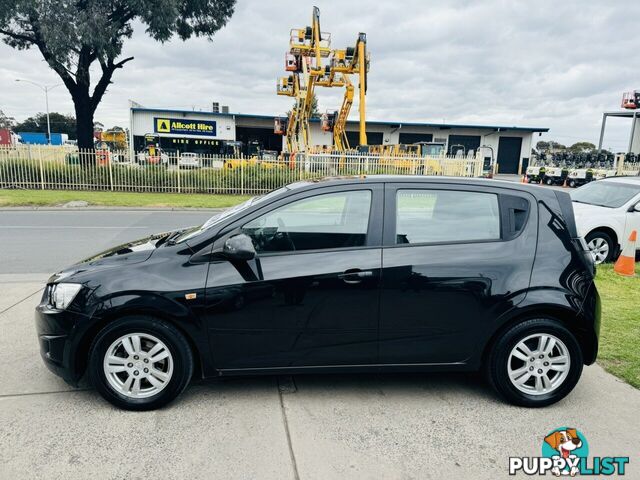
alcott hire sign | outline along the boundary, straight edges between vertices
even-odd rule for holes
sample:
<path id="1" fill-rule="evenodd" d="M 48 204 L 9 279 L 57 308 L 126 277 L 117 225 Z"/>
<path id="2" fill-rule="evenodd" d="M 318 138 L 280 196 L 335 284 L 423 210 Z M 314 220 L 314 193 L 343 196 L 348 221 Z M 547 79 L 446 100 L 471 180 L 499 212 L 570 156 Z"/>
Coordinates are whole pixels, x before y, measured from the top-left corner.
<path id="1" fill-rule="evenodd" d="M 216 137 L 216 121 L 197 120 L 175 119 L 170 118 L 156 117 L 154 120 L 154 130 L 156 133 L 194 135 L 209 136 Z"/>

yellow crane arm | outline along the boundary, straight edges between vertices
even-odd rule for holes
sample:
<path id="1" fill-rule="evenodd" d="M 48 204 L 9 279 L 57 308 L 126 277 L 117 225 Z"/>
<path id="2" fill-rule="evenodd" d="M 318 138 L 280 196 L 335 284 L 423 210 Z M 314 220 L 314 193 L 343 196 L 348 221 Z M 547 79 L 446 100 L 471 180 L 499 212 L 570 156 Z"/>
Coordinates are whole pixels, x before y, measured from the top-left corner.
<path id="1" fill-rule="evenodd" d="M 309 75 L 308 74 L 306 88 L 301 99 L 301 106 L 298 117 L 299 126 L 305 151 L 309 149 L 309 141 L 310 133 L 309 122 L 312 112 L 314 93 L 315 76 Z"/>
<path id="2" fill-rule="evenodd" d="M 293 152 L 296 141 L 297 127 L 297 115 L 296 111 L 298 107 L 296 103 L 292 108 L 290 112 L 287 124 L 287 128 L 285 136 L 287 148 L 287 152 Z"/>
<path id="3" fill-rule="evenodd" d="M 331 35 L 320 30 L 320 10 L 314 6 L 310 26 L 291 30 L 289 50 L 285 55 L 285 69 L 293 74 L 287 79 L 281 79 L 277 94 L 294 97 L 296 102 L 289 115 L 286 132 L 286 141 L 288 150 L 308 150 L 310 133 L 309 123 L 312 113 L 315 86 L 336 87 L 346 87 L 342 105 L 334 120 L 334 144 L 338 150 L 349 150 L 349 143 L 346 136 L 346 124 L 353 103 L 354 87 L 349 76 L 355 74 L 359 75 L 359 99 L 360 133 L 359 142 L 361 146 L 367 146 L 366 125 L 365 119 L 366 111 L 365 97 L 367 86 L 368 56 L 366 48 L 366 33 L 359 34 L 354 48 L 330 50 Z M 328 58 L 327 67 L 323 67 L 323 58 Z"/>
<path id="4" fill-rule="evenodd" d="M 322 59 L 320 47 L 321 43 L 321 39 L 320 20 L 319 16 L 320 14 L 319 8 L 315 6 L 313 7 L 312 24 L 312 30 L 313 40 L 312 47 L 314 48 L 316 61 L 315 67 L 316 73 L 320 73 L 322 70 Z"/>
<path id="5" fill-rule="evenodd" d="M 346 125 L 353 101 L 354 92 L 354 88 L 348 77 L 343 75 L 345 83 L 345 92 L 342 105 L 335 120 L 333 136 L 334 134 L 334 144 L 337 150 L 342 151 L 348 150 L 350 147 L 346 133 Z"/>
<path id="6" fill-rule="evenodd" d="M 366 123 L 366 104 L 367 76 L 368 64 L 366 48 L 366 34 L 360 32 L 357 42 L 352 65 L 357 65 L 357 71 L 359 75 L 359 140 L 360 146 L 367 146 Z"/>

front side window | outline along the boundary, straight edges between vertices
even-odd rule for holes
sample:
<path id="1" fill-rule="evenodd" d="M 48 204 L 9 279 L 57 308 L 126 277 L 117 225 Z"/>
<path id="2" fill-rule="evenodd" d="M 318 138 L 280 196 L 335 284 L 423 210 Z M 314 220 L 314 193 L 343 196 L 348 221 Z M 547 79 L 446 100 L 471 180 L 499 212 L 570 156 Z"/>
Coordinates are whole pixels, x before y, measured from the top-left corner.
<path id="1" fill-rule="evenodd" d="M 242 227 L 242 232 L 250 236 L 257 252 L 279 252 L 356 247 L 365 245 L 370 213 L 372 193 L 368 190 L 351 191 L 318 195 L 293 202 L 271 211 L 249 222 Z"/>
<path id="2" fill-rule="evenodd" d="M 398 190 L 396 200 L 396 244 L 436 243 L 447 242 L 493 240 L 500 239 L 500 218 L 497 194 L 459 191 L 411 189 Z"/>

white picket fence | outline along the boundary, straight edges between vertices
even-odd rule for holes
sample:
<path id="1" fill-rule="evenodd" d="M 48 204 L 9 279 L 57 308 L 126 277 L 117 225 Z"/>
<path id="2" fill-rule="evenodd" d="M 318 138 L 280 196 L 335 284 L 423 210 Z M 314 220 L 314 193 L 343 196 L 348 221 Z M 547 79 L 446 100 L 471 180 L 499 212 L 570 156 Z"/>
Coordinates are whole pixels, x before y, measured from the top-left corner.
<path id="1" fill-rule="evenodd" d="M 267 156 L 263 158 L 240 156 L 194 155 L 176 153 L 151 156 L 140 152 L 131 159 L 128 151 L 81 151 L 74 147 L 36 146 L 20 145 L 16 147 L 0 147 L 0 188 L 128 191 L 151 192 L 260 194 L 296 181 L 338 175 L 396 174 L 415 175 L 438 175 L 478 177 L 483 175 L 483 160 L 478 157 L 466 157 L 443 156 L 434 157 L 363 155 L 355 153 L 325 153 Z"/>

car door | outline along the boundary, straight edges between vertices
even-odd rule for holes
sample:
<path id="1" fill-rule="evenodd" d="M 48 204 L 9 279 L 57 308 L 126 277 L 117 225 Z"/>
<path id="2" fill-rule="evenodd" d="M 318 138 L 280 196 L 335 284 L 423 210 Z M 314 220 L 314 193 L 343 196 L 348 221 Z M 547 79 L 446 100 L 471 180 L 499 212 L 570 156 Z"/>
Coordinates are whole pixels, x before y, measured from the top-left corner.
<path id="1" fill-rule="evenodd" d="M 380 326 L 380 362 L 384 364 L 420 364 L 465 362 L 486 340 L 494 330 L 493 322 L 498 315 L 524 299 L 524 291 L 528 286 L 536 248 L 537 218 L 535 199 L 526 193 L 479 186 L 436 184 L 407 184 L 387 185 L 386 192 Z"/>
<path id="2" fill-rule="evenodd" d="M 375 183 L 318 188 L 281 200 L 238 222 L 230 230 L 230 234 L 245 233 L 251 237 L 257 252 L 256 259 L 247 262 L 214 261 L 210 265 L 206 289 L 206 316 L 213 361 L 219 369 L 248 369 L 373 364 L 377 359 L 378 306 L 381 266 L 383 188 Z"/>

